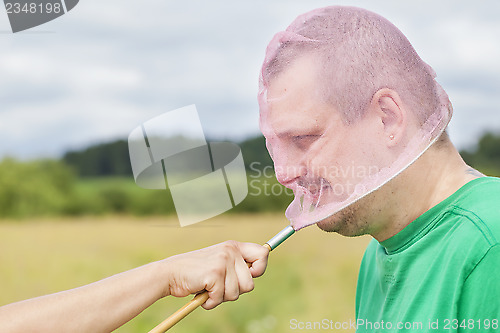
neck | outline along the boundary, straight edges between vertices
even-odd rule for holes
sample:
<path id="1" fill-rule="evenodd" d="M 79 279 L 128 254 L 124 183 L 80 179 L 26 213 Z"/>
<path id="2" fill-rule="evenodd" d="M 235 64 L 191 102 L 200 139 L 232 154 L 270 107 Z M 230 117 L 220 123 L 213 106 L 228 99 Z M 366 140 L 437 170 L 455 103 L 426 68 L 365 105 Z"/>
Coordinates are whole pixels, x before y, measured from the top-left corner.
<path id="1" fill-rule="evenodd" d="M 438 147 L 434 146 L 427 151 L 405 171 L 394 180 L 388 189 L 389 193 L 383 196 L 386 202 L 382 204 L 383 212 L 378 219 L 379 223 L 375 224 L 377 228 L 370 234 L 379 241 L 385 240 L 396 234 L 418 217 L 451 195 L 468 182 L 483 175 L 466 164 L 449 140 Z"/>

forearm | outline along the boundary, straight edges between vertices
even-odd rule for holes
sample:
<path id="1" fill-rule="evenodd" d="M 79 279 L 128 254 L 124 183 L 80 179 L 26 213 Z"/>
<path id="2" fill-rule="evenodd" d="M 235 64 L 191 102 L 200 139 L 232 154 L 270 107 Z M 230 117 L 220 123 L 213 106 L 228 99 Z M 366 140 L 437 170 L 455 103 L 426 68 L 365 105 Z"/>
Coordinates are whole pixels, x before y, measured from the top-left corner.
<path id="1" fill-rule="evenodd" d="M 0 333 L 35 332 L 39 333 L 78 332 L 110 332 L 127 322 L 160 298 L 171 295 L 181 297 L 205 290 L 209 291 L 209 298 L 202 306 L 209 310 L 224 301 L 236 300 L 240 294 L 251 291 L 253 287 L 252 277 L 258 277 L 264 273 L 267 263 L 268 249 L 256 244 L 229 241 L 196 251 L 175 256 L 134 269 L 79 288 L 7 305 L 0 308 Z M 250 269 L 246 263 L 252 263 Z"/>
<path id="2" fill-rule="evenodd" d="M 130 320 L 169 291 L 164 289 L 168 283 L 165 272 L 164 262 L 160 261 L 118 274 L 105 279 L 79 288 L 11 304 L 0 308 L 0 332 L 110 332 Z"/>

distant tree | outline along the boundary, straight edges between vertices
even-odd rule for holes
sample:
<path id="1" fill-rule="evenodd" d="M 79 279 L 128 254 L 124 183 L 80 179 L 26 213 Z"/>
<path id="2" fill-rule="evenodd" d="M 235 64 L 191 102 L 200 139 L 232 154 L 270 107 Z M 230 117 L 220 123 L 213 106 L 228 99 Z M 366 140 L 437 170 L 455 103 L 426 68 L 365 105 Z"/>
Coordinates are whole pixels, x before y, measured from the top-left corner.
<path id="1" fill-rule="evenodd" d="M 0 217 L 22 217 L 38 215 L 54 215 L 63 212 L 72 199 L 74 192 L 75 177 L 72 170 L 66 165 L 59 161 L 47 160 L 41 160 L 25 162 L 20 162 L 14 159 L 6 158 L 0 162 Z"/>
<path id="2" fill-rule="evenodd" d="M 94 145 L 80 151 L 69 151 L 63 157 L 64 162 L 74 168 L 80 177 L 124 176 L 131 176 L 132 174 L 128 147 L 128 143 L 125 139 L 112 142 Z M 247 171 L 262 169 L 273 164 L 265 145 L 265 140 L 263 136 L 258 136 L 243 141 L 238 144 L 241 149 Z"/>
<path id="3" fill-rule="evenodd" d="M 470 150 L 462 150 L 460 153 L 467 164 L 489 175 L 500 176 L 500 134 L 496 134 L 489 132 L 483 135 L 474 149 Z"/>
<path id="4" fill-rule="evenodd" d="M 261 135 L 256 137 L 248 139 L 239 143 L 242 153 L 247 171 L 253 172 L 251 171 L 261 170 L 268 166 L 273 166 L 273 162 L 268 152 L 266 147 L 265 138 Z"/>
<path id="5" fill-rule="evenodd" d="M 132 173 L 129 156 L 128 145 L 127 141 L 123 140 L 119 140 L 113 142 L 96 145 L 89 147 L 82 151 L 71 151 L 66 153 L 63 157 L 63 161 L 74 168 L 77 172 L 79 176 L 84 177 L 115 176 L 131 176 Z"/>

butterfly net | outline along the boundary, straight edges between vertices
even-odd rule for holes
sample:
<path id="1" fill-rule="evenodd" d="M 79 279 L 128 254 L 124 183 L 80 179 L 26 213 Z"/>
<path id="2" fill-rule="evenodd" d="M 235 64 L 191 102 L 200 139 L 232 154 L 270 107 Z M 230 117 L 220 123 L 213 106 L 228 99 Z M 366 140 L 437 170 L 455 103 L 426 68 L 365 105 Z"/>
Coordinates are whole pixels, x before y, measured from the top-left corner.
<path id="1" fill-rule="evenodd" d="M 452 115 L 452 107 L 447 95 L 437 82 L 432 68 L 422 61 L 406 37 L 392 24 L 381 16 L 359 8 L 334 6 L 315 10 L 300 16 L 285 30 L 276 34 L 267 47 L 259 84 L 260 128 L 266 139 L 266 144 L 274 163 L 275 173 L 279 182 L 294 191 L 294 198 L 285 213 L 295 231 L 329 217 L 384 185 L 404 170 L 431 146 L 444 131 Z"/>

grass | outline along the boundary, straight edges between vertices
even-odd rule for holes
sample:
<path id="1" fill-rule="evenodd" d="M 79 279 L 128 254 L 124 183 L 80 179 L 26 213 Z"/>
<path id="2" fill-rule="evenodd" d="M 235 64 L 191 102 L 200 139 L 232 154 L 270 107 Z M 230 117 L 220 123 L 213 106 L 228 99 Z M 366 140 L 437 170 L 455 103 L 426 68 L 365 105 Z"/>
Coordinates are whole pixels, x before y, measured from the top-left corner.
<path id="1" fill-rule="evenodd" d="M 2 269 L 0 275 L 0 305 L 45 294 L 79 286 L 134 267 L 169 256 L 211 245 L 229 239 L 259 243 L 263 243 L 288 224 L 281 214 L 267 214 L 245 215 L 228 214 L 188 227 L 180 228 L 175 217 L 144 217 L 116 216 L 45 219 L 22 223 L 4 220 L 0 224 L 0 260 Z M 347 238 L 322 232 L 314 226 L 300 231 L 284 243 L 272 253 L 266 274 L 256 280 L 255 290 L 248 294 L 242 295 L 238 301 L 226 303 L 211 311 L 197 310 L 173 328 L 171 332 L 225 332 L 272 333 L 291 332 L 290 320 L 307 321 L 319 321 L 326 319 L 336 322 L 354 320 L 354 299 L 358 267 L 369 237 Z M 177 299 L 172 297 L 161 300 L 115 332 L 124 333 L 146 332 L 192 298 Z"/>

